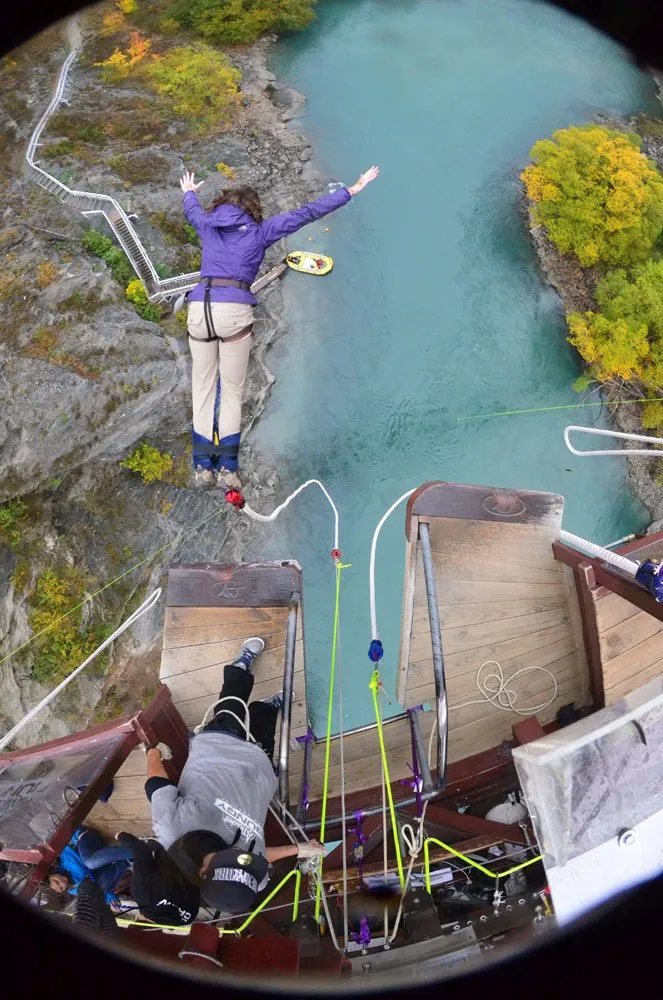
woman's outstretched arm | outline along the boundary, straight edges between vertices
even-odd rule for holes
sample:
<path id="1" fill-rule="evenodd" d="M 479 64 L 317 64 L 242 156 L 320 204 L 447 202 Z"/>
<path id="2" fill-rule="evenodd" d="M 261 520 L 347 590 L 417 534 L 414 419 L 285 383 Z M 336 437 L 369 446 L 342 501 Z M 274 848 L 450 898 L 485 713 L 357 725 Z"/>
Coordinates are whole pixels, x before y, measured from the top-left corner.
<path id="1" fill-rule="evenodd" d="M 196 230 L 200 236 L 201 231 L 208 223 L 207 214 L 201 206 L 197 196 L 197 192 L 204 182 L 194 183 L 194 173 L 185 172 L 180 179 L 180 184 L 181 188 L 184 193 L 184 211 L 188 221 Z"/>
<path id="2" fill-rule="evenodd" d="M 321 218 L 348 203 L 351 198 L 362 191 L 364 187 L 379 175 L 379 167 L 373 166 L 361 176 L 355 184 L 348 188 L 342 188 L 315 201 L 292 211 L 270 217 L 261 224 L 261 233 L 265 246 L 271 246 L 279 240 L 296 232 L 304 226 Z"/>

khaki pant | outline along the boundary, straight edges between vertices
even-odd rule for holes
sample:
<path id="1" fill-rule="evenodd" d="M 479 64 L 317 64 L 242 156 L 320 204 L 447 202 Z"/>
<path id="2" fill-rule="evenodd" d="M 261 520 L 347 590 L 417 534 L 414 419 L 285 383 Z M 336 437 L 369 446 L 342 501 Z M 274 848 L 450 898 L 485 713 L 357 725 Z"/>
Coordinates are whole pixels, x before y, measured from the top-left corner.
<path id="1" fill-rule="evenodd" d="M 208 335 L 204 315 L 204 304 L 200 302 L 191 302 L 188 307 L 189 345 L 192 357 L 192 388 L 193 428 L 196 433 L 211 442 L 214 438 L 214 418 L 217 387 L 220 381 L 220 396 L 217 431 L 219 441 L 240 431 L 242 398 L 246 373 L 253 337 L 251 333 L 234 342 L 226 343 L 221 340 L 202 342 Z M 219 338 L 231 337 L 253 322 L 253 306 L 237 303 L 211 302 L 214 330 Z"/>

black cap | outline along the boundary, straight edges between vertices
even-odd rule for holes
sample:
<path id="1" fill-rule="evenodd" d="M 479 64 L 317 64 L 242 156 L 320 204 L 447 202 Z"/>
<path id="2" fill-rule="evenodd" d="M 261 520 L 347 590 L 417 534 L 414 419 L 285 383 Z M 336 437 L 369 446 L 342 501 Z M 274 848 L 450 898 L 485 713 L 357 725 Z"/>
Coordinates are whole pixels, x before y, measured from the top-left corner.
<path id="1" fill-rule="evenodd" d="M 201 896 L 207 904 L 223 912 L 230 913 L 239 913 L 252 910 L 255 904 L 258 891 L 263 888 L 270 865 L 263 856 L 233 847 L 229 847 L 216 853 L 211 860 L 208 868 L 201 880 Z"/>
<path id="2" fill-rule="evenodd" d="M 161 844 L 154 840 L 144 841 L 128 833 L 120 833 L 116 839 L 133 852 L 133 871 L 131 885 L 131 893 L 142 915 L 155 923 L 177 926 L 189 924 L 195 920 L 200 904 L 200 892 L 197 886 L 191 884 L 170 858 Z"/>

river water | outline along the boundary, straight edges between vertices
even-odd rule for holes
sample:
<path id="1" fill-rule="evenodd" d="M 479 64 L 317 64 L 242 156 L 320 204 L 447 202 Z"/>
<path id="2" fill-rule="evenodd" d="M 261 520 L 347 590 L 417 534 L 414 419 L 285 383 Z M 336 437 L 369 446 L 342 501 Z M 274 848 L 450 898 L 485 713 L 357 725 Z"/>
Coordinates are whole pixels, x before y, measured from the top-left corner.
<path id="1" fill-rule="evenodd" d="M 320 167 L 330 179 L 350 183 L 373 162 L 381 165 L 381 177 L 349 206 L 290 240 L 290 249 L 313 247 L 335 257 L 335 270 L 322 280 L 288 273 L 284 285 L 292 331 L 269 356 L 277 379 L 266 414 L 251 436 L 256 447 L 279 458 L 281 476 L 293 488 L 308 477 L 321 478 L 341 508 L 341 553 L 353 567 L 343 571 L 341 651 L 344 726 L 373 722 L 369 689 L 368 556 L 373 529 L 383 512 L 401 493 L 431 479 L 557 492 L 565 496 L 564 527 L 604 544 L 646 525 L 646 513 L 629 492 L 622 460 L 574 458 L 564 447 L 562 431 L 566 423 L 607 424 L 599 408 L 458 421 L 457 417 L 512 409 L 571 404 L 580 399 L 570 386 L 579 373 L 578 359 L 568 343 L 556 296 L 543 284 L 517 208 L 518 178 L 533 142 L 568 124 L 586 122 L 599 112 L 657 111 L 653 84 L 612 41 L 555 8 L 523 0 L 322 0 L 314 27 L 279 44 L 274 72 L 308 96 L 306 117 L 298 123 L 313 139 Z M 261 535 L 252 557 L 297 558 L 303 567 L 309 711 L 317 734 L 324 735 L 333 605 L 332 518 L 321 493 L 310 489 Z M 400 711 L 393 697 L 400 624 L 404 551 L 404 511 L 401 507 L 384 528 L 377 561 L 378 620 L 385 647 L 382 676 L 393 704 L 384 706 L 386 716 Z"/>

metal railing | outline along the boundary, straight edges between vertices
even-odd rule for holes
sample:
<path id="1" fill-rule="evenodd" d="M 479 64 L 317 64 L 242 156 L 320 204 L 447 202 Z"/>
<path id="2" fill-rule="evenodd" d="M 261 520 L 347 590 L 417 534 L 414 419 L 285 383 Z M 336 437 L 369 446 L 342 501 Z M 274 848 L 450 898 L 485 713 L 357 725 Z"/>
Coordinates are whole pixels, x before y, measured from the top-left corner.
<path id="1" fill-rule="evenodd" d="M 139 236 L 122 206 L 110 195 L 73 189 L 45 170 L 36 158 L 42 134 L 52 116 L 64 100 L 69 71 L 77 56 L 77 49 L 73 48 L 63 64 L 52 99 L 33 132 L 25 156 L 26 162 L 37 183 L 50 193 L 59 194 L 61 203 L 74 205 L 85 216 L 100 215 L 104 217 L 138 277 L 143 281 L 150 301 L 155 302 L 168 301 L 193 288 L 200 280 L 200 272 L 192 272 L 164 279 L 160 278 Z M 285 271 L 285 265 L 279 264 L 256 281 L 251 288 L 255 292 Z"/>

